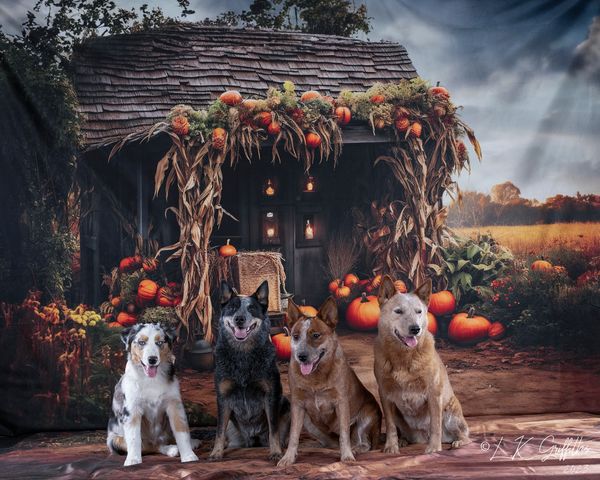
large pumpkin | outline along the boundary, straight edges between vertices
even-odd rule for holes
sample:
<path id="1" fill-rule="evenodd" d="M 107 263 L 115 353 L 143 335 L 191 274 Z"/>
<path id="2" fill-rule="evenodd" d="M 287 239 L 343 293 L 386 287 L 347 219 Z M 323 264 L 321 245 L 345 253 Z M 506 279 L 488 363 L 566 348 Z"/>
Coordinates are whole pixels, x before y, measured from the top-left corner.
<path id="1" fill-rule="evenodd" d="M 454 295 L 449 290 L 444 290 L 431 295 L 429 306 L 429 310 L 436 316 L 445 315 L 449 314 L 453 312 L 456 306 L 456 301 Z"/>
<path id="2" fill-rule="evenodd" d="M 335 111 L 335 114 L 337 118 L 338 123 L 341 125 L 346 125 L 350 122 L 351 118 L 351 112 L 349 108 L 347 107 L 337 107 Z"/>
<path id="3" fill-rule="evenodd" d="M 551 271 L 553 268 L 552 264 L 545 260 L 541 259 L 533 262 L 531 266 L 531 270 L 536 271 Z"/>
<path id="4" fill-rule="evenodd" d="M 117 321 L 121 326 L 126 327 L 134 325 L 137 321 L 137 317 L 136 315 L 125 312 L 120 312 L 117 316 Z"/>
<path id="5" fill-rule="evenodd" d="M 429 332 L 433 335 L 437 335 L 438 331 L 438 327 L 437 320 L 434 315 L 430 312 L 428 312 L 427 315 L 428 319 L 428 323 L 427 327 Z"/>
<path id="6" fill-rule="evenodd" d="M 272 337 L 272 343 L 274 344 L 277 358 L 283 361 L 289 361 L 291 357 L 291 337 L 286 333 L 277 334 Z"/>
<path id="7" fill-rule="evenodd" d="M 344 276 L 344 285 L 348 287 L 352 287 L 355 285 L 359 283 L 359 278 L 354 274 L 350 273 Z"/>
<path id="8" fill-rule="evenodd" d="M 229 257 L 237 254 L 237 250 L 236 247 L 230 244 L 230 239 L 227 239 L 226 245 L 221 246 L 219 249 L 219 255 L 222 257 Z"/>
<path id="9" fill-rule="evenodd" d="M 472 308 L 467 312 L 459 313 L 454 315 L 448 327 L 448 337 L 452 340 L 460 344 L 467 345 L 476 343 L 487 338 L 488 336 L 491 323 L 487 318 L 474 314 L 474 309 Z"/>
<path id="10" fill-rule="evenodd" d="M 153 301 L 158 293 L 159 287 L 157 283 L 151 280 L 145 279 L 140 282 L 138 289 L 137 296 L 143 303 L 147 303 Z"/>
<path id="11" fill-rule="evenodd" d="M 238 91 L 234 90 L 231 90 L 224 92 L 219 98 L 222 102 L 230 106 L 234 106 L 242 102 L 242 96 Z"/>
<path id="12" fill-rule="evenodd" d="M 376 328 L 380 317 L 380 309 L 377 297 L 373 296 L 367 296 L 366 293 L 362 293 L 362 296 L 355 299 L 348 306 L 346 314 L 346 321 L 351 328 L 358 330 L 372 330 Z"/>
<path id="13" fill-rule="evenodd" d="M 490 339 L 494 340 L 498 340 L 504 337 L 506 332 L 506 328 L 505 327 L 502 323 L 498 322 L 493 322 L 490 326 L 488 333 Z"/>

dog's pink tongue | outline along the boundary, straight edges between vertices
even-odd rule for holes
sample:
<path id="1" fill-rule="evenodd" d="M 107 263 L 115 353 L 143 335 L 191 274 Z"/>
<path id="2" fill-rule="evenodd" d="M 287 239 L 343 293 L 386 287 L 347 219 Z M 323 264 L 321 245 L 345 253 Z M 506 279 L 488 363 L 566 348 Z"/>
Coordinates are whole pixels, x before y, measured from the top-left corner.
<path id="1" fill-rule="evenodd" d="M 408 336 L 407 337 L 403 337 L 404 342 L 407 346 L 412 348 L 416 346 L 418 341 L 416 336 Z"/>
<path id="2" fill-rule="evenodd" d="M 146 373 L 148 377 L 153 378 L 157 375 L 158 367 L 156 366 L 149 366 L 145 368 Z"/>
<path id="3" fill-rule="evenodd" d="M 235 327 L 234 330 L 234 334 L 237 339 L 242 339 L 246 338 L 247 334 L 246 329 L 242 329 Z"/>
<path id="4" fill-rule="evenodd" d="M 314 365 L 314 363 L 304 364 L 306 363 L 300 363 L 300 365 L 301 373 L 304 375 L 308 375 L 312 372 Z"/>

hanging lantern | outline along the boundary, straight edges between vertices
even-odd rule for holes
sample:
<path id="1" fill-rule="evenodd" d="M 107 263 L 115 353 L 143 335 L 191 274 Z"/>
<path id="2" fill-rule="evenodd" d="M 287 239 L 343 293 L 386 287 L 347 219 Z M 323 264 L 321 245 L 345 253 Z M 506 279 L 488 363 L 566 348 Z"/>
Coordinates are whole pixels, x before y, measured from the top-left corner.
<path id="1" fill-rule="evenodd" d="M 263 192 L 265 196 L 271 197 L 275 196 L 276 192 L 275 184 L 271 178 L 267 178 L 264 185 Z"/>
<path id="2" fill-rule="evenodd" d="M 306 219 L 306 224 L 304 230 L 304 236 L 306 240 L 310 240 L 314 239 L 315 231 L 314 232 L 314 227 L 311 223 L 310 219 Z"/>
<path id="3" fill-rule="evenodd" d="M 316 184 L 314 176 L 308 176 L 306 179 L 304 186 L 304 192 L 309 193 L 314 192 L 316 189 Z"/>
<path id="4" fill-rule="evenodd" d="M 280 244 L 279 234 L 279 230 L 278 217 L 277 212 L 272 211 L 268 211 L 263 214 L 263 244 Z"/>

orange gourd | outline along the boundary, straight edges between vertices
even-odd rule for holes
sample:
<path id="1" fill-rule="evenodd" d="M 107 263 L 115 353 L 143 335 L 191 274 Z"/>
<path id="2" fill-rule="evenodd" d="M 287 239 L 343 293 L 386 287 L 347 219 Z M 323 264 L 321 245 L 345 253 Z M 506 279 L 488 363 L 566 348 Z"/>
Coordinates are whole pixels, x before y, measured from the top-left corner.
<path id="1" fill-rule="evenodd" d="M 351 120 L 351 112 L 349 108 L 347 107 L 337 107 L 335 111 L 335 114 L 337 118 L 338 123 L 341 125 L 347 125 Z"/>
<path id="2" fill-rule="evenodd" d="M 154 300 L 157 294 L 159 287 L 157 283 L 151 280 L 146 279 L 141 281 L 138 287 L 137 297 L 145 304 Z"/>
<path id="3" fill-rule="evenodd" d="M 110 301 L 110 302 L 113 307 L 117 307 L 120 305 L 121 301 L 119 296 L 114 296 Z"/>
<path id="4" fill-rule="evenodd" d="M 137 317 L 136 315 L 125 312 L 120 312 L 117 316 L 117 323 L 121 326 L 126 327 L 134 325 L 137 321 Z"/>
<path id="5" fill-rule="evenodd" d="M 380 316 L 380 309 L 377 297 L 373 296 L 367 296 L 366 293 L 362 293 L 362 296 L 353 300 L 348 306 L 346 314 L 347 325 L 354 329 L 363 331 L 376 329 Z"/>
<path id="6" fill-rule="evenodd" d="M 553 268 L 552 264 L 545 260 L 541 259 L 533 262 L 531 266 L 531 270 L 536 271 L 551 271 Z"/>
<path id="7" fill-rule="evenodd" d="M 311 149 L 314 149 L 320 146 L 321 142 L 321 138 L 319 134 L 312 132 L 308 132 L 305 136 L 306 145 Z"/>
<path id="8" fill-rule="evenodd" d="M 487 338 L 488 336 L 491 323 L 488 319 L 482 316 L 474 315 L 474 309 L 472 308 L 467 312 L 459 313 L 454 315 L 448 327 L 448 337 L 457 343 L 467 345 L 476 343 Z"/>
<path id="9" fill-rule="evenodd" d="M 264 127 L 268 127 L 272 122 L 272 116 L 271 112 L 266 111 L 262 111 L 264 112 L 261 112 L 255 117 L 258 124 Z"/>
<path id="10" fill-rule="evenodd" d="M 304 300 L 303 299 L 302 305 L 298 307 L 304 316 L 309 317 L 314 317 L 318 314 L 318 310 L 314 307 L 309 305 L 306 305 Z"/>
<path id="11" fill-rule="evenodd" d="M 494 340 L 498 340 L 504 337 L 506 332 L 506 328 L 505 327 L 502 323 L 498 322 L 493 322 L 490 326 L 488 333 L 490 339 Z"/>
<path id="12" fill-rule="evenodd" d="M 289 361 L 291 357 L 291 338 L 286 329 L 286 333 L 282 333 L 272 336 L 272 343 L 274 344 L 277 358 L 282 361 Z"/>
<path id="13" fill-rule="evenodd" d="M 444 290 L 431 295 L 429 306 L 429 310 L 436 316 L 445 315 L 449 314 L 453 312 L 456 306 L 456 301 L 454 295 L 449 290 Z"/>
<path id="14" fill-rule="evenodd" d="M 278 135 L 281 131 L 281 126 L 278 122 L 272 121 L 268 126 L 267 130 L 270 135 L 274 136 Z"/>
<path id="15" fill-rule="evenodd" d="M 228 90 L 220 95 L 219 99 L 224 103 L 230 106 L 234 106 L 242 102 L 242 96 L 239 91 L 233 90 Z"/>
<path id="16" fill-rule="evenodd" d="M 300 100 L 303 102 L 307 102 L 312 100 L 319 99 L 321 96 L 319 92 L 312 90 L 311 91 L 307 91 L 303 93 Z"/>
<path id="17" fill-rule="evenodd" d="M 133 271 L 139 268 L 140 264 L 138 261 L 137 257 L 125 257 L 120 261 L 119 266 L 119 271 L 122 273 L 128 273 Z"/>
<path id="18" fill-rule="evenodd" d="M 383 95 L 379 94 L 371 96 L 370 101 L 375 104 L 380 104 L 384 102 L 385 101 L 385 97 Z"/>
<path id="19" fill-rule="evenodd" d="M 352 287 L 357 284 L 359 283 L 359 278 L 354 274 L 351 273 L 344 276 L 344 285 L 348 287 Z"/>
<path id="20" fill-rule="evenodd" d="M 436 317 L 430 312 L 428 312 L 427 315 L 428 321 L 427 328 L 429 332 L 433 335 L 437 335 L 438 330 L 438 326 Z"/>
<path id="21" fill-rule="evenodd" d="M 230 239 L 227 239 L 227 243 L 219 248 L 219 255 L 222 257 L 229 257 L 237 254 L 237 250 L 236 247 L 230 244 Z"/>
<path id="22" fill-rule="evenodd" d="M 337 289 L 335 293 L 335 296 L 340 299 L 348 297 L 351 293 L 351 292 L 350 288 L 342 284 Z"/>
<path id="23" fill-rule="evenodd" d="M 407 287 L 405 283 L 401 280 L 396 280 L 394 283 L 394 285 L 396 289 L 399 293 L 407 293 Z"/>
<path id="24" fill-rule="evenodd" d="M 446 88 L 439 86 L 439 81 L 436 86 L 429 88 L 429 92 L 432 96 L 442 98 L 447 100 L 450 96 L 449 92 Z"/>
<path id="25" fill-rule="evenodd" d="M 328 289 L 330 293 L 335 294 L 340 285 L 340 279 L 335 279 L 328 284 Z"/>

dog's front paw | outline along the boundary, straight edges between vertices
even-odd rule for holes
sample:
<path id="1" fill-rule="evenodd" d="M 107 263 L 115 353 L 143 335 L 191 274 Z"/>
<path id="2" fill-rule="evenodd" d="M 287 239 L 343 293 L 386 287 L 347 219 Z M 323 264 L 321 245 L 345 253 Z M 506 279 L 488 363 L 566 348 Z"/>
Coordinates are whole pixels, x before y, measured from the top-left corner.
<path id="1" fill-rule="evenodd" d="M 354 456 L 351 451 L 350 452 L 342 453 L 340 460 L 345 463 L 351 462 L 355 462 L 356 460 Z"/>
<path id="2" fill-rule="evenodd" d="M 295 455 L 290 454 L 287 453 L 278 461 L 277 466 L 280 467 L 286 467 L 291 465 L 295 463 Z"/>
<path id="3" fill-rule="evenodd" d="M 398 440 L 398 444 L 400 448 L 402 448 L 408 446 L 409 444 L 408 440 L 402 437 Z"/>
<path id="4" fill-rule="evenodd" d="M 199 459 L 196 454 L 192 453 L 194 452 L 189 453 L 189 454 L 181 456 L 181 461 L 182 463 L 198 461 Z"/>
<path id="5" fill-rule="evenodd" d="M 221 450 L 216 450 L 218 451 L 213 450 L 209 456 L 208 459 L 210 462 L 222 460 L 223 456 L 223 451 Z"/>
<path id="6" fill-rule="evenodd" d="M 277 462 L 282 458 L 282 452 L 270 452 L 268 458 L 270 461 Z"/>
<path id="7" fill-rule="evenodd" d="M 462 438 L 452 442 L 451 447 L 453 449 L 459 448 L 468 444 L 472 442 L 472 440 L 468 438 Z"/>
<path id="8" fill-rule="evenodd" d="M 428 445 L 425 450 L 425 454 L 430 454 L 438 452 L 442 450 L 442 448 L 441 443 L 438 444 Z"/>
<path id="9" fill-rule="evenodd" d="M 398 454 L 399 452 L 399 448 L 398 443 L 393 443 L 395 444 L 389 443 L 391 444 L 386 443 L 383 450 L 384 453 L 394 454 Z"/>
<path id="10" fill-rule="evenodd" d="M 135 465 L 140 464 L 142 463 L 142 459 L 141 456 L 130 456 L 128 455 L 125 460 L 124 465 L 125 467 Z"/>

